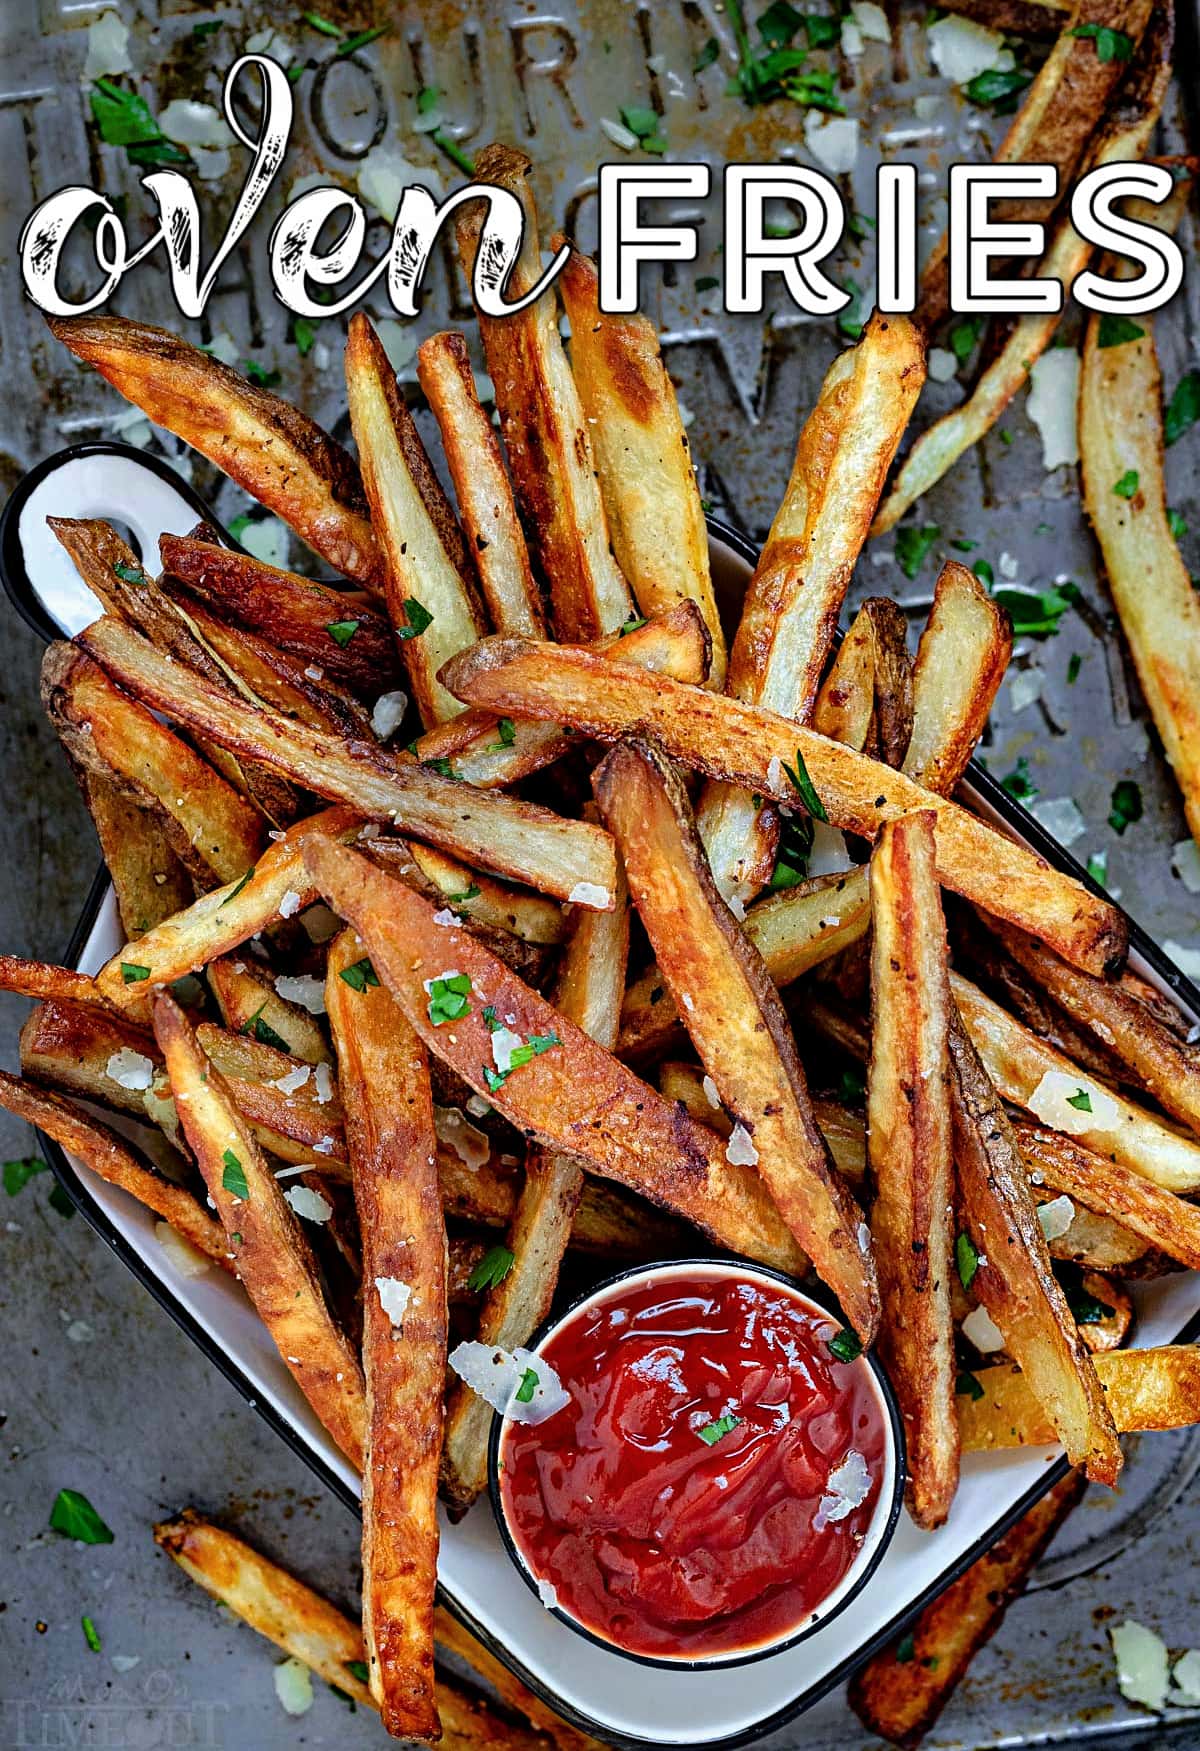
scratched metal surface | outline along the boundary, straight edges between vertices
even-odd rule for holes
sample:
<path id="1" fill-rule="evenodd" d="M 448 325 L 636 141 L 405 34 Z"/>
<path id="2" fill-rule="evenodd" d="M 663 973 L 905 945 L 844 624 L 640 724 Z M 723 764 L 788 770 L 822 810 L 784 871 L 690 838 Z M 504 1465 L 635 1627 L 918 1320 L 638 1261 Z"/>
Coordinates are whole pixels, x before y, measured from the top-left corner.
<path id="1" fill-rule="evenodd" d="M 11 1745 L 364 1745 L 382 1740 L 374 1720 L 352 1717 L 324 1686 L 302 1723 L 284 1717 L 272 1690 L 273 1651 L 219 1613 L 152 1550 L 149 1522 L 187 1499 L 226 1518 L 334 1596 L 354 1601 L 357 1527 L 216 1375 L 81 1222 L 57 1216 L 40 1179 L 2 1212 L 0 1402 L 7 1476 L 0 1500 L 0 1742 Z M 441 86 L 448 129 L 468 152 L 490 136 L 519 140 L 535 156 L 544 211 L 591 241 L 596 164 L 612 152 L 597 125 L 629 102 L 660 107 L 672 156 L 712 162 L 804 155 L 801 113 L 783 105 L 753 112 L 723 93 L 731 57 L 727 19 L 709 2 L 411 5 L 374 13 L 350 0 L 323 7 L 349 29 L 388 20 L 390 33 L 348 62 L 332 63 L 330 41 L 302 28 L 290 4 L 205 10 L 174 0 L 125 7 L 139 84 L 157 112 L 171 97 L 217 98 L 221 70 L 251 31 L 273 24 L 312 66 L 299 82 L 293 151 L 275 195 L 314 170 L 352 185 L 363 156 L 384 137 L 450 184 L 458 174 L 411 126 L 417 89 Z M 1016 711 L 1007 683 L 990 731 L 988 759 L 1002 773 L 1024 755 L 1042 801 L 1073 797 L 1086 825 L 1075 851 L 1107 854 L 1110 880 L 1133 913 L 1158 936 L 1200 949 L 1196 904 L 1168 869 L 1183 820 L 1110 617 L 1071 471 L 1043 474 L 1037 437 L 1019 400 L 993 434 L 920 509 L 944 531 L 922 575 L 910 583 L 893 563 L 890 537 L 867 552 L 854 595 L 890 591 L 920 614 L 944 540 L 971 538 L 1002 579 L 1036 586 L 1069 575 L 1084 595 L 1055 638 L 1020 651 L 1017 666 L 1042 670 L 1041 699 Z M 1200 1642 L 1200 1511 L 1195 1490 L 1200 1444 L 1186 1433 L 1137 1445 L 1120 1495 L 1093 1492 L 1060 1536 L 1038 1583 L 982 1654 L 928 1743 L 941 1748 L 1056 1743 L 1102 1735 L 1106 1744 L 1200 1743 L 1200 1726 L 1186 1714 L 1158 1723 L 1116 1694 L 1105 1625 L 1128 1614 L 1159 1628 L 1175 1648 Z M 8 292 L 0 301 L 0 487 L 62 443 L 110 432 L 118 398 L 56 351 L 13 282 L 14 242 L 29 206 L 66 181 L 91 179 L 124 198 L 132 235 L 143 214 L 136 172 L 89 131 L 80 83 L 87 26 L 101 9 L 85 0 L 3 0 L 0 12 L 0 245 Z M 765 319 L 729 319 L 694 280 L 720 272 L 718 217 L 704 208 L 699 261 L 645 288 L 688 408 L 707 493 L 721 513 L 759 535 L 781 493 L 799 421 L 841 340 L 834 328 L 778 307 Z M 95 851 L 73 788 L 36 709 L 37 642 L 6 609 L 1 687 L 0 940 L 15 951 L 52 956 L 61 950 L 90 883 Z M 918 122 L 913 100 L 942 88 L 926 64 L 919 6 L 886 47 L 841 68 L 848 110 L 861 118 L 865 144 L 846 196 L 869 212 L 877 151 L 918 162 L 929 199 L 925 237 L 939 229 L 938 166 L 956 156 L 984 156 L 994 125 L 950 99 Z M 321 332 L 332 358 L 299 358 L 263 271 L 267 213 L 226 269 L 197 339 L 227 330 L 245 354 L 282 371 L 283 390 L 344 434 L 336 333 Z M 49 1503 L 62 1485 L 85 1490 L 117 1533 L 113 1546 L 77 1549 L 45 1531 Z M 866 1736 L 836 1695 L 769 1743 L 825 1751 L 865 1744 Z M 1158 325 L 1167 384 L 1197 359 L 1200 275 Z M 1184 554 L 1200 567 L 1200 514 L 1193 439 L 1167 458 L 1172 500 L 1190 519 Z M 460 280 L 443 253 L 413 334 L 469 320 Z M 121 290 L 116 309 L 176 326 L 163 275 L 148 267 Z M 1106 824 L 1113 782 L 1128 776 L 1141 785 L 1146 816 L 1119 838 Z M 193 477 L 227 519 L 244 506 L 198 459 Z M 10 1065 L 24 1005 L 0 997 L 0 1057 Z M 710 35 L 722 45 L 722 60 L 695 79 L 690 66 Z M 26 1153 L 28 1133 L 3 1117 L 2 1156 Z M 920 419 L 953 403 L 960 387 L 931 384 Z M 231 205 L 233 175 L 207 189 L 219 224 Z M 840 270 L 869 286 L 872 262 L 853 249 Z M 78 1620 L 87 1611 L 104 1636 L 101 1655 L 86 1649 Z M 222 28 L 197 40 L 193 22 L 217 16 Z M 1172 109 L 1164 145 L 1179 146 L 1181 119 Z"/>

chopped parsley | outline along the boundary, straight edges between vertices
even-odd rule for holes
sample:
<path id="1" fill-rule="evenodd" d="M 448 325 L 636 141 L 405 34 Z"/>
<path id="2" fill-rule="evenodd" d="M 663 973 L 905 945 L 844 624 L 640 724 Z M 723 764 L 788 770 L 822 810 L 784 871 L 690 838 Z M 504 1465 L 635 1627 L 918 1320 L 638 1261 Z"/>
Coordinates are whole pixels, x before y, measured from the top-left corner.
<path id="1" fill-rule="evenodd" d="M 985 317 L 978 315 L 959 318 L 951 325 L 948 336 L 950 348 L 960 367 L 967 363 L 981 336 L 984 326 Z"/>
<path id="2" fill-rule="evenodd" d="M 1115 1310 L 1112 1306 L 1100 1300 L 1084 1288 L 1082 1267 L 1066 1261 L 1056 1261 L 1055 1270 L 1070 1310 L 1077 1325 L 1094 1325 L 1114 1316 Z"/>
<path id="3" fill-rule="evenodd" d="M 709 37 L 699 52 L 693 64 L 693 72 L 696 76 L 718 60 L 720 53 L 720 46 L 717 37 Z"/>
<path id="4" fill-rule="evenodd" d="M 857 1065 L 843 1069 L 839 1084 L 839 1097 L 848 1104 L 857 1104 L 862 1102 L 866 1090 L 865 1079 L 861 1070 Z"/>
<path id="5" fill-rule="evenodd" d="M 474 1267 L 468 1278 L 468 1288 L 473 1291 L 481 1291 L 497 1286 L 508 1274 L 514 1262 L 514 1254 L 506 1245 L 498 1244 L 488 1250 Z"/>
<path id="6" fill-rule="evenodd" d="M 421 766 L 445 778 L 454 778 L 455 774 L 450 757 L 434 757 L 421 760 Z"/>
<path id="7" fill-rule="evenodd" d="M 254 1013 L 250 1015 L 238 1030 L 240 1034 L 252 1037 L 257 1041 L 281 1051 L 290 1053 L 289 1043 L 277 1033 L 264 1018 L 264 1012 L 267 1000 L 265 1000 Z"/>
<path id="8" fill-rule="evenodd" d="M 218 911 L 231 902 L 244 890 L 255 874 L 256 866 L 251 865 L 228 895 L 220 903 Z"/>
<path id="9" fill-rule="evenodd" d="M 512 1050 L 508 1070 L 501 1071 L 485 1066 L 484 1077 L 490 1091 L 494 1093 L 501 1088 L 513 1070 L 523 1067 L 537 1057 L 562 1044 L 561 1039 L 554 1032 L 544 1035 L 532 1035 L 529 1039 Z M 492 1032 L 497 1032 L 499 1025 L 494 1014 L 484 1010 L 484 1017 Z"/>
<path id="10" fill-rule="evenodd" d="M 992 590 L 995 580 L 994 571 L 989 561 L 985 559 L 979 559 L 973 565 L 972 570 L 977 579 L 984 584 L 987 589 Z"/>
<path id="11" fill-rule="evenodd" d="M 124 147 L 130 160 L 138 165 L 179 166 L 193 163 L 190 154 L 166 138 L 145 101 L 135 92 L 124 90 L 107 77 L 94 81 L 90 96 L 92 114 L 104 143 Z"/>
<path id="12" fill-rule="evenodd" d="M 239 1200 L 246 1201 L 249 1196 L 248 1184 L 242 1162 L 231 1149 L 226 1149 L 222 1156 L 223 1169 L 222 1180 L 223 1189 Z"/>
<path id="13" fill-rule="evenodd" d="M 853 341 L 859 340 L 862 335 L 868 310 L 867 295 L 854 279 L 847 277 L 843 289 L 850 296 L 850 303 L 837 315 L 837 327 L 844 336 Z"/>
<path id="14" fill-rule="evenodd" d="M 964 87 L 966 97 L 974 104 L 991 109 L 992 113 L 998 116 L 1010 114 L 1016 110 L 1018 97 L 1032 82 L 1032 75 L 1017 69 L 1006 70 L 988 69 L 975 76 Z"/>
<path id="15" fill-rule="evenodd" d="M 345 1662 L 346 1670 L 360 1683 L 365 1684 L 369 1683 L 369 1672 L 366 1662 L 358 1660 Z"/>
<path id="16" fill-rule="evenodd" d="M 739 1426 L 741 1419 L 728 1413 L 717 1420 L 701 1428 L 697 1432 L 700 1440 L 709 1446 L 715 1445 L 723 1436 Z"/>
<path id="17" fill-rule="evenodd" d="M 1175 509 L 1169 508 L 1167 512 L 1167 519 L 1169 531 L 1174 539 L 1180 540 L 1188 533 L 1188 525 L 1183 516 Z"/>
<path id="18" fill-rule="evenodd" d="M 502 750 L 511 747 L 515 744 L 516 734 L 514 721 L 510 718 L 502 717 L 497 722 L 498 741 L 489 748 L 489 752 Z"/>
<path id="19" fill-rule="evenodd" d="M 1076 681 L 1080 672 L 1082 661 L 1081 653 L 1073 652 L 1069 660 L 1066 675 L 1067 685 L 1073 685 Z"/>
<path id="20" fill-rule="evenodd" d="M 856 1334 L 848 1328 L 843 1328 L 830 1339 L 827 1346 L 833 1356 L 840 1362 L 848 1363 L 853 1361 L 862 1354 L 862 1345 Z"/>
<path id="21" fill-rule="evenodd" d="M 916 578 L 925 560 L 941 533 L 940 526 L 933 524 L 903 526 L 897 532 L 895 546 L 895 558 L 905 576 L 911 580 Z"/>
<path id="22" fill-rule="evenodd" d="M 827 823 L 829 818 L 825 808 L 809 776 L 801 751 L 797 748 L 795 769 L 782 762 L 783 769 L 809 814 L 814 820 Z"/>
<path id="23" fill-rule="evenodd" d="M 632 614 L 619 630 L 618 636 L 623 637 L 643 627 L 648 623 L 646 617 Z"/>
<path id="24" fill-rule="evenodd" d="M 1013 770 L 1000 780 L 1001 786 L 1011 797 L 1020 802 L 1032 801 L 1039 794 L 1038 787 L 1032 783 L 1029 773 L 1028 761 L 1025 756 L 1020 756 Z"/>
<path id="25" fill-rule="evenodd" d="M 471 882 L 467 888 L 459 893 L 445 896 L 448 905 L 455 906 L 465 903 L 480 896 L 482 891 L 477 883 Z"/>
<path id="26" fill-rule="evenodd" d="M 1072 28 L 1069 33 L 1072 37 L 1094 40 L 1098 60 L 1103 63 L 1128 61 L 1132 56 L 1134 45 L 1133 39 L 1127 33 L 1093 22 L 1088 22 Z"/>
<path id="27" fill-rule="evenodd" d="M 128 984 L 144 981 L 150 979 L 151 967 L 133 963 L 121 962 L 120 967 L 123 983 Z"/>
<path id="28" fill-rule="evenodd" d="M 343 33 L 340 27 L 314 11 L 303 11 L 300 16 L 303 22 L 307 23 L 311 28 L 323 34 L 336 39 L 341 39 Z"/>
<path id="29" fill-rule="evenodd" d="M 961 1231 L 957 1236 L 955 1244 L 955 1259 L 958 1276 L 964 1290 L 969 1290 L 976 1276 L 979 1266 L 979 1254 L 968 1234 Z"/>
<path id="30" fill-rule="evenodd" d="M 1098 331 L 1098 346 L 1103 349 L 1115 347 L 1144 337 L 1146 330 L 1129 318 L 1111 313 L 1105 313 L 1101 315 Z"/>
<path id="31" fill-rule="evenodd" d="M 397 629 L 398 639 L 405 640 L 419 636 L 424 633 L 432 622 L 433 616 L 415 597 L 404 600 L 406 624 Z"/>
<path id="32" fill-rule="evenodd" d="M 292 340 L 301 357 L 307 357 L 314 345 L 317 337 L 316 325 L 308 317 L 297 317 L 292 324 Z"/>
<path id="33" fill-rule="evenodd" d="M 1088 1091 L 1080 1086 L 1074 1095 L 1067 1097 L 1067 1104 L 1078 1111 L 1090 1113 L 1093 1111 L 1092 1103 Z"/>
<path id="34" fill-rule="evenodd" d="M 61 1216 L 67 1219 L 73 1218 L 75 1211 L 75 1206 L 68 1194 L 60 1183 L 56 1181 L 52 1187 L 47 1200 L 49 1205 Z"/>
<path id="35" fill-rule="evenodd" d="M 1179 381 L 1168 405 L 1164 421 L 1164 438 L 1166 445 L 1171 446 L 1200 418 L 1200 370 L 1192 369 Z"/>
<path id="36" fill-rule="evenodd" d="M 720 283 L 718 277 L 711 275 L 698 276 L 694 281 L 694 290 L 698 293 L 704 293 L 716 289 Z"/>
<path id="37" fill-rule="evenodd" d="M 379 987 L 380 981 L 369 957 L 364 958 L 340 971 L 339 976 L 349 987 L 357 992 L 362 993 L 369 987 Z"/>
<path id="38" fill-rule="evenodd" d="M 1087 875 L 1099 886 L 1106 889 L 1108 873 L 1107 862 L 1107 851 L 1102 851 L 1089 857 L 1086 866 Z"/>
<path id="39" fill-rule="evenodd" d="M 220 20 L 200 21 L 192 26 L 192 34 L 194 38 L 202 39 L 214 34 L 220 29 L 224 21 Z"/>
<path id="40" fill-rule="evenodd" d="M 803 16 L 783 0 L 771 5 L 757 22 L 763 45 L 761 51 L 752 44 L 740 0 L 727 0 L 727 11 L 738 48 L 738 68 L 726 91 L 754 107 L 785 97 L 803 106 L 844 114 L 844 107 L 837 95 L 832 71 L 806 69 L 808 50 L 791 45 L 802 24 L 809 48 L 826 46 L 841 37 L 839 21 L 817 15 Z"/>
<path id="41" fill-rule="evenodd" d="M 1139 474 L 1137 470 L 1129 469 L 1114 484 L 1112 490 L 1115 495 L 1127 500 L 1132 499 L 1139 489 Z"/>
<path id="42" fill-rule="evenodd" d="M 269 369 L 256 360 L 247 359 L 242 361 L 242 368 L 248 380 L 254 385 L 265 388 L 274 388 L 281 382 L 281 372 L 276 369 Z"/>
<path id="43" fill-rule="evenodd" d="M 70 1489 L 60 1489 L 53 1503 L 49 1519 L 51 1529 L 80 1542 L 91 1545 L 113 1543 L 115 1536 L 84 1494 Z"/>
<path id="44" fill-rule="evenodd" d="M 130 565 L 120 561 L 114 563 L 112 568 L 116 576 L 123 581 L 131 584 L 146 585 L 148 580 L 144 571 L 136 565 Z"/>
<path id="45" fill-rule="evenodd" d="M 642 106 L 622 106 L 619 112 L 622 122 L 636 138 L 644 151 L 656 155 L 662 155 L 667 149 L 667 140 L 660 130 L 661 117 L 654 109 Z"/>
<path id="46" fill-rule="evenodd" d="M 515 1396 L 517 1403 L 531 1403 L 539 1382 L 539 1376 L 533 1368 L 525 1368 L 521 1382 L 517 1389 Z"/>
<path id="47" fill-rule="evenodd" d="M 788 813 L 780 815 L 780 830 L 774 865 L 769 885 L 773 892 L 793 887 L 807 879 L 814 836 L 813 822 L 809 815 Z"/>
<path id="48" fill-rule="evenodd" d="M 343 38 L 338 47 L 335 58 L 344 58 L 379 38 L 389 30 L 390 26 L 387 24 L 363 30 Z"/>
<path id="49" fill-rule="evenodd" d="M 968 538 L 955 538 L 950 541 L 950 546 L 956 551 L 966 554 L 974 551 L 979 546 L 978 542 Z"/>
<path id="50" fill-rule="evenodd" d="M 39 1158 L 32 1157 L 6 1161 L 3 1165 L 3 1183 L 6 1194 L 10 1197 L 17 1196 L 31 1178 L 48 1170 L 46 1162 Z"/>
<path id="51" fill-rule="evenodd" d="M 102 1641 L 92 1619 L 89 1615 L 84 1614 L 81 1618 L 81 1626 L 85 1640 L 90 1650 L 96 1653 L 100 1652 L 102 1648 Z"/>
<path id="52" fill-rule="evenodd" d="M 448 976 L 433 979 L 429 985 L 428 1017 L 434 1026 L 440 1026 L 447 1022 L 460 1019 L 468 1013 L 470 995 L 472 987 L 469 975 L 461 973 L 453 973 Z"/>
<path id="53" fill-rule="evenodd" d="M 1140 820 L 1143 815 L 1143 804 L 1140 788 L 1135 781 L 1125 779 L 1117 782 L 1112 791 L 1108 823 L 1118 835 L 1123 835 L 1128 826 Z"/>
<path id="54" fill-rule="evenodd" d="M 347 619 L 327 624 L 325 629 L 339 647 L 344 648 L 350 643 L 360 626 L 360 621 Z"/>
<path id="55" fill-rule="evenodd" d="M 1051 636 L 1059 630 L 1059 623 L 1064 613 L 1079 600 L 1079 590 L 1073 583 L 1068 582 L 1039 592 L 1011 589 L 1001 589 L 995 593 L 995 600 L 1008 611 L 1011 618 L 1014 635 L 1041 638 Z"/>
<path id="56" fill-rule="evenodd" d="M 915 1656 L 915 1641 L 913 1633 L 909 1632 L 896 1644 L 895 1657 L 898 1663 L 906 1664 L 911 1662 Z"/>
<path id="57" fill-rule="evenodd" d="M 473 177 L 475 173 L 474 162 L 443 129 L 440 125 L 430 133 L 429 138 L 465 174 Z M 417 109 L 419 115 L 426 116 L 436 109 L 442 94 L 439 87 L 425 87 L 417 94 Z"/>
<path id="58" fill-rule="evenodd" d="M 847 229 L 852 236 L 861 241 L 865 241 L 869 233 L 877 230 L 876 221 L 865 215 L 853 210 L 847 222 Z"/>
<path id="59" fill-rule="evenodd" d="M 975 1374 L 967 1370 L 963 1370 L 958 1373 L 955 1390 L 957 1396 L 968 1396 L 973 1402 L 984 1397 L 984 1388 Z"/>

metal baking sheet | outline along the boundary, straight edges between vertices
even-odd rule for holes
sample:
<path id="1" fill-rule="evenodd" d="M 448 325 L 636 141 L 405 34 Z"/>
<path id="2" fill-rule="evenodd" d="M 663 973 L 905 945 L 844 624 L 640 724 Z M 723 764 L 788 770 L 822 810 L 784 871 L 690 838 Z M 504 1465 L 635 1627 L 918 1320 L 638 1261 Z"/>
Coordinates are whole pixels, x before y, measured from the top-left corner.
<path id="1" fill-rule="evenodd" d="M 281 185 L 312 171 L 352 184 L 364 152 L 385 136 L 450 182 L 455 170 L 410 128 L 419 87 L 440 85 L 451 130 L 468 152 L 490 136 L 517 140 L 534 155 L 545 212 L 590 240 L 596 164 L 610 152 L 598 123 L 627 103 L 660 102 L 673 154 L 712 161 L 803 155 L 801 113 L 780 105 L 753 113 L 722 93 L 728 58 L 694 82 L 690 65 L 709 35 L 729 43 L 728 17 L 707 0 L 648 5 L 590 0 L 577 7 L 439 3 L 381 10 L 390 33 L 343 67 L 307 75 L 299 86 L 295 158 Z M 1107 853 L 1109 880 L 1131 912 L 1157 937 L 1200 949 L 1196 901 L 1170 872 L 1170 847 L 1184 837 L 1181 813 L 1112 618 L 1070 471 L 1043 474 L 1038 441 L 1018 398 L 999 431 L 963 460 L 921 510 L 950 537 L 969 536 L 1005 580 L 1040 586 L 1067 575 L 1084 595 L 1055 638 L 1018 652 L 1016 668 L 1042 670 L 1041 698 L 1016 710 L 1006 682 L 985 750 L 996 773 L 1025 756 L 1042 801 L 1072 797 L 1087 824 L 1075 854 Z M 711 217 L 699 262 L 647 288 L 684 399 L 694 415 L 690 436 L 716 510 L 753 535 L 763 532 L 785 480 L 798 423 L 841 340 L 833 327 L 779 308 L 764 320 L 727 318 L 693 281 L 721 270 Z M 142 202 L 135 171 L 89 132 L 80 81 L 87 25 L 103 8 L 72 0 L 4 0 L 0 111 L 0 235 L 9 264 L 28 207 L 67 180 L 95 181 L 125 199 L 133 227 Z M 1059 1642 L 1062 1597 L 1044 1589 L 1009 1619 L 998 1651 L 986 1651 L 933 1743 L 940 1746 L 1058 1741 L 1122 1725 L 1158 1736 L 1160 1727 L 1116 1696 L 1102 1627 L 1076 1637 L 1065 1662 Z M 1062 1533 L 1049 1573 L 1060 1583 L 1100 1562 L 1090 1588 L 1099 1611 L 1146 1562 L 1157 1576 L 1152 1618 L 1178 1643 L 1200 1640 L 1194 1562 L 1200 1512 L 1188 1503 L 1195 1437 L 1142 1442 L 1120 1497 L 1091 1497 Z M 869 212 L 877 145 L 918 163 L 928 183 L 930 233 L 937 227 L 940 168 L 953 156 L 984 156 L 994 127 L 954 104 L 918 137 L 915 98 L 940 87 L 926 70 L 920 7 L 905 10 L 892 49 L 870 44 L 862 63 L 842 67 L 849 111 L 863 117 L 864 146 L 847 196 Z M 0 486 L 64 442 L 109 434 L 123 404 L 98 380 L 65 361 L 16 289 L 0 305 Z M 173 96 L 217 98 L 222 67 L 252 31 L 272 23 L 306 55 L 329 57 L 292 8 L 271 4 L 211 13 L 180 0 L 126 9 L 139 84 L 157 110 Z M 344 400 L 338 367 L 298 359 L 255 247 L 231 261 L 197 339 L 223 329 L 283 377 L 282 390 L 344 434 Z M 1168 384 L 1197 360 L 1200 284 L 1194 274 L 1157 329 Z M 893 592 L 919 613 L 934 571 L 904 580 L 885 540 L 867 550 L 853 593 Z M 1200 569 L 1200 511 L 1192 450 L 1183 444 L 1167 456 L 1171 499 L 1192 525 L 1184 555 Z M 470 322 L 460 283 L 443 257 L 414 333 Z M 839 1706 L 825 1705 L 775 1744 L 859 1745 L 864 1735 Z M 149 269 L 124 287 L 116 308 L 178 326 L 162 275 Z M 1146 816 L 1119 837 L 1106 824 L 1113 783 L 1129 776 L 1141 785 Z M 228 521 L 244 504 L 197 460 L 195 482 Z M 349 28 L 376 22 L 370 7 L 327 6 Z M 931 386 L 917 422 L 955 399 L 955 386 Z M 1181 145 L 1184 121 L 1176 104 L 1163 131 L 1167 150 Z M 22 791 L 42 780 L 14 763 L 7 787 Z M 221 30 L 201 40 L 191 34 L 194 20 L 220 16 Z M 1178 63 L 1195 74 L 1195 18 Z M 868 286 L 869 250 L 845 270 Z M 14 729 L 30 712 L 28 697 L 7 705 Z M 213 185 L 214 208 L 228 207 L 230 188 Z M 1066 680 L 1072 654 L 1082 657 L 1078 681 Z M 1194 217 L 1181 235 L 1194 258 Z"/>

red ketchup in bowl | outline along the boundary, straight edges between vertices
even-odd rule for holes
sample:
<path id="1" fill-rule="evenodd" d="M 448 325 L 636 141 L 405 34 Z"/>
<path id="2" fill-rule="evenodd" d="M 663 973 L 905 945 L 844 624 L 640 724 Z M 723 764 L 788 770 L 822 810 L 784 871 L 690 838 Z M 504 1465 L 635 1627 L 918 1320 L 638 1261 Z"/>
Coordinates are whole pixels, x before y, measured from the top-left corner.
<path id="1" fill-rule="evenodd" d="M 855 1342 L 803 1297 L 764 1277 L 698 1266 L 618 1285 L 565 1319 L 537 1349 L 570 1395 L 568 1404 L 541 1423 L 505 1423 L 499 1446 L 501 1506 L 510 1535 L 543 1596 L 595 1635 L 632 1654 L 662 1660 L 731 1656 L 788 1639 L 838 1587 L 860 1553 L 884 1486 L 888 1429 L 878 1387 L 866 1361 L 840 1361 L 836 1350 L 855 1352 Z"/>

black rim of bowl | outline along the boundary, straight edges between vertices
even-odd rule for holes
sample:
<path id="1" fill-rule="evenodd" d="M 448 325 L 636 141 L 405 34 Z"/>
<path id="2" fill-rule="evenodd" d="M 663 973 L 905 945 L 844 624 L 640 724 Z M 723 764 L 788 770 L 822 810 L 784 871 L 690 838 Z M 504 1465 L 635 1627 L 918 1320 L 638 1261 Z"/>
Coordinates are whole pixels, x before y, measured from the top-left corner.
<path id="1" fill-rule="evenodd" d="M 891 1543 L 900 1516 L 906 1479 L 906 1456 L 902 1422 L 894 1389 L 875 1351 L 865 1349 L 858 1358 L 871 1370 L 885 1414 L 885 1425 L 890 1433 L 894 1466 L 891 1495 L 882 1524 L 883 1498 L 877 1503 L 872 1525 L 878 1527 L 875 1547 L 861 1572 L 827 1612 L 820 1606 L 800 1627 L 781 1639 L 739 1653 L 694 1659 L 658 1657 L 629 1650 L 597 1633 L 560 1606 L 547 1607 L 541 1600 L 538 1586 L 518 1548 L 507 1521 L 500 1486 L 499 1454 L 507 1420 L 498 1410 L 493 1413 L 488 1449 L 488 1492 L 500 1540 L 514 1568 L 542 1608 L 589 1642 L 636 1664 L 666 1670 L 716 1671 L 748 1665 L 788 1651 L 834 1621 L 870 1582 Z M 561 1312 L 546 1318 L 524 1347 L 534 1354 L 549 1336 L 573 1319 L 583 1309 L 629 1280 L 653 1277 L 656 1273 L 682 1270 L 735 1272 L 774 1282 L 834 1320 L 840 1316 L 785 1273 L 743 1259 L 718 1254 L 708 1257 L 671 1259 L 630 1267 L 587 1290 Z"/>

